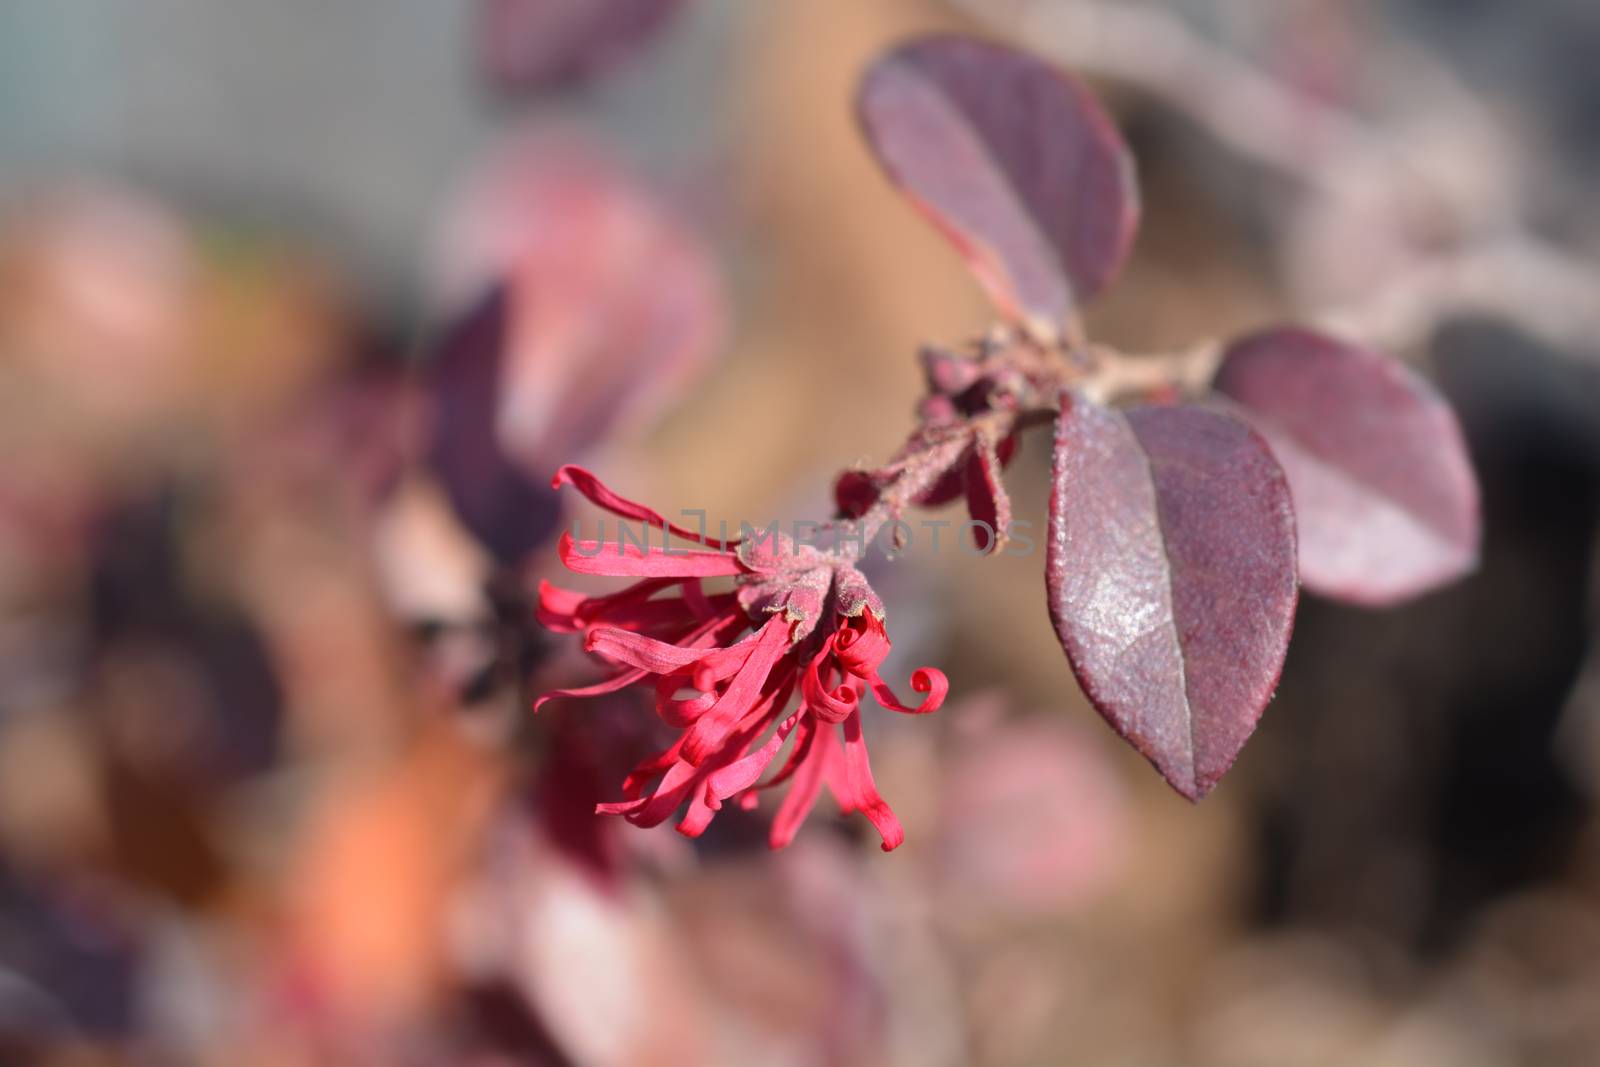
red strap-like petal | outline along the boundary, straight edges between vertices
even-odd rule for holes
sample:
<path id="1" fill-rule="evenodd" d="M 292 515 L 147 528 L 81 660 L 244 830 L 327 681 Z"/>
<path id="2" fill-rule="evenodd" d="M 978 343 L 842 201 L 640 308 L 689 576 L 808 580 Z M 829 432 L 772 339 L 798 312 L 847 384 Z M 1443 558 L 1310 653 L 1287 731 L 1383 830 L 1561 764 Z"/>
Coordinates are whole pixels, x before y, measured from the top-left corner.
<path id="1" fill-rule="evenodd" d="M 948 678 L 937 668 L 923 667 L 914 672 L 910 681 L 914 692 L 927 694 L 920 705 L 914 708 L 902 704 L 878 673 L 874 673 L 868 682 L 878 703 L 887 710 L 908 714 L 928 714 L 938 709 L 946 697 L 949 687 Z"/>
<path id="2" fill-rule="evenodd" d="M 712 799 L 719 802 L 754 786 L 761 775 L 771 763 L 802 717 L 797 713 L 787 718 L 759 750 L 732 763 L 713 774 L 708 780 L 709 793 Z"/>
<path id="3" fill-rule="evenodd" d="M 632 666 L 654 674 L 663 674 L 690 666 L 707 654 L 704 650 L 684 647 L 656 640 L 628 630 L 608 626 L 592 629 L 585 640 L 585 649 L 614 661 Z"/>
<path id="4" fill-rule="evenodd" d="M 686 728 L 714 705 L 716 693 L 703 693 L 686 700 L 676 699 L 676 693 L 690 684 L 691 668 L 682 668 L 663 675 L 657 682 L 655 706 L 658 716 L 668 725 L 679 729 Z M 730 639 L 744 623 L 742 614 L 707 621 L 677 642 L 681 647 L 701 650 L 703 654 L 716 653 L 718 641 Z"/>
<path id="5" fill-rule="evenodd" d="M 673 672 L 663 676 L 657 681 L 655 707 L 657 715 L 669 726 L 680 729 L 687 729 L 715 705 L 718 695 L 714 692 L 701 693 L 687 699 L 679 699 L 675 694 L 690 684 L 689 671 Z"/>
<path id="6" fill-rule="evenodd" d="M 765 729 L 770 717 L 773 693 L 769 698 L 742 719 L 731 737 L 714 759 L 701 768 L 701 776 L 691 789 L 688 807 L 675 829 L 688 837 L 697 837 L 704 832 L 721 806 L 720 801 L 711 791 L 710 779 L 718 771 L 742 758 L 755 738 Z M 787 692 L 782 699 L 787 700 Z"/>
<path id="7" fill-rule="evenodd" d="M 691 726 L 685 737 L 683 755 L 687 761 L 698 766 L 723 747 L 729 734 L 758 699 L 772 669 L 789 648 L 790 623 L 781 616 L 774 616 L 762 629 L 752 652 L 714 705 Z"/>
<path id="8" fill-rule="evenodd" d="M 792 784 L 774 817 L 769 833 L 769 845 L 773 850 L 784 848 L 791 842 L 815 804 L 831 763 L 837 756 L 838 747 L 833 727 L 807 716 L 800 727 L 804 734 L 796 743 L 796 756 L 790 760 L 797 767 Z"/>
<path id="9" fill-rule="evenodd" d="M 881 622 L 869 611 L 865 611 L 838 630 L 834 638 L 834 648 L 841 665 L 852 674 L 865 678 L 873 674 L 889 653 L 891 644 Z"/>
<path id="10" fill-rule="evenodd" d="M 656 578 L 640 581 L 614 593 L 597 597 L 590 596 L 541 580 L 536 615 L 541 624 L 556 632 L 576 632 L 597 621 L 626 626 L 628 620 L 637 614 L 637 606 L 648 602 L 658 592 L 675 584 L 677 580 Z"/>
<path id="11" fill-rule="evenodd" d="M 872 777 L 860 716 L 858 712 L 848 717 L 841 726 L 843 737 L 842 756 L 828 761 L 828 783 L 844 813 L 859 812 L 866 816 L 881 835 L 883 851 L 891 851 L 904 841 L 903 829 L 887 803 L 878 792 Z"/>
<path id="12" fill-rule="evenodd" d="M 698 769 L 680 760 L 671 765 L 655 791 L 647 797 L 623 802 L 598 804 L 595 810 L 599 814 L 621 814 L 635 825 L 648 828 L 658 825 L 670 818 L 681 804 L 700 776 Z"/>
<path id="13" fill-rule="evenodd" d="M 699 618 L 708 618 L 720 612 L 714 602 L 716 598 L 707 597 L 699 580 L 693 580 L 682 583 L 682 590 L 683 598 L 688 608 Z M 723 596 L 731 596 L 731 594 L 723 594 Z"/>
<path id="14" fill-rule="evenodd" d="M 709 692 L 722 682 L 735 676 L 754 651 L 762 636 L 762 631 L 756 631 L 734 644 L 721 648 L 711 650 L 696 662 L 690 673 L 690 680 L 696 688 Z"/>
<path id="15" fill-rule="evenodd" d="M 534 701 L 532 710 L 537 713 L 544 704 L 553 699 L 564 697 L 589 697 L 618 691 L 642 680 L 647 672 L 635 669 L 625 671 L 604 681 L 586 687 L 555 690 L 543 694 Z"/>
<path id="16" fill-rule="evenodd" d="M 707 537 L 670 522 L 653 509 L 625 498 L 616 493 L 585 468 L 570 464 L 559 468 L 552 480 L 552 487 L 558 489 L 565 485 L 571 485 L 594 504 L 619 516 L 671 531 L 674 536 L 718 548 L 728 548 L 739 543 L 735 540 L 726 542 Z"/>
<path id="17" fill-rule="evenodd" d="M 793 776 L 804 762 L 809 753 L 809 749 L 817 732 L 828 728 L 814 717 L 802 714 L 796 730 L 796 739 L 789 756 L 784 765 L 773 777 L 755 787 L 759 790 L 766 790 L 781 784 Z"/>
<path id="18" fill-rule="evenodd" d="M 681 738 L 667 749 L 640 762 L 635 767 L 624 780 L 622 790 L 624 798 L 629 801 L 637 800 L 643 795 L 645 787 L 658 776 L 662 774 L 678 761 L 681 744 Z"/>
<path id="19" fill-rule="evenodd" d="M 627 541 L 613 542 L 574 539 L 570 531 L 563 533 L 557 548 L 562 564 L 576 573 L 616 576 L 687 578 L 729 576 L 745 573 L 745 568 L 732 553 L 668 550 L 658 546 L 643 549 Z"/>
<path id="20" fill-rule="evenodd" d="M 536 615 L 537 620 L 549 630 L 562 633 L 576 632 L 582 625 L 577 616 L 579 608 L 592 599 L 582 593 L 557 586 L 545 580 L 539 582 Z"/>
<path id="21" fill-rule="evenodd" d="M 836 724 L 856 710 L 860 694 L 850 685 L 846 684 L 833 688 L 829 685 L 834 669 L 831 660 L 838 635 L 830 635 L 808 665 L 802 679 L 802 695 L 807 707 L 822 720 Z M 831 676 L 826 681 L 822 676 L 824 670 Z"/>

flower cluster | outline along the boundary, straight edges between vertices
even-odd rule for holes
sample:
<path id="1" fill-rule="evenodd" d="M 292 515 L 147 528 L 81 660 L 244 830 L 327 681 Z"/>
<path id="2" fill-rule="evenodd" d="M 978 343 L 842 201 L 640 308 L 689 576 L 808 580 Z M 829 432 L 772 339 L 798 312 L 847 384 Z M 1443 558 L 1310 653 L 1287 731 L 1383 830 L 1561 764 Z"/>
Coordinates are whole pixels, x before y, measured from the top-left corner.
<path id="1" fill-rule="evenodd" d="M 585 648 L 616 669 L 598 684 L 546 693 L 534 705 L 536 709 L 552 698 L 599 695 L 642 683 L 654 685 L 656 713 L 680 734 L 670 747 L 639 764 L 623 783 L 623 800 L 597 808 L 641 826 L 656 826 L 687 806 L 677 828 L 688 836 L 700 835 L 727 800 L 751 810 L 762 790 L 792 782 L 770 826 L 770 845 L 779 849 L 790 842 L 826 784 L 845 813 L 862 812 L 879 832 L 886 852 L 901 844 L 904 830 L 873 784 L 859 706 L 866 691 L 885 709 L 910 714 L 931 713 L 941 705 L 949 687 L 943 672 L 926 667 L 913 673 L 911 686 L 924 699 L 914 707 L 898 700 L 878 672 L 890 649 L 882 604 L 850 557 L 799 545 L 774 532 L 738 541 L 718 541 L 667 522 L 658 512 L 618 496 L 580 467 L 559 470 L 554 486 L 571 485 L 604 510 L 700 546 L 690 549 L 562 538 L 560 559 L 573 572 L 638 579 L 622 591 L 595 598 L 541 582 L 538 618 L 551 630 L 584 634 Z M 732 579 L 732 589 L 708 593 L 705 579 Z M 789 754 L 775 773 L 761 780 L 791 738 Z"/>
<path id="2" fill-rule="evenodd" d="M 970 517 L 982 532 L 973 532 L 978 549 L 988 553 L 1000 549 L 1011 521 L 1011 505 L 1000 474 L 1017 449 L 1014 418 L 1025 403 L 1038 403 L 1038 385 L 1019 369 L 1004 349 L 996 353 L 986 341 L 973 358 L 926 346 L 921 355 L 928 390 L 919 407 L 919 426 L 896 456 L 883 468 L 846 470 L 836 479 L 833 491 L 840 514 L 853 518 L 864 516 L 894 493 L 905 502 L 932 509 L 965 496 Z"/>

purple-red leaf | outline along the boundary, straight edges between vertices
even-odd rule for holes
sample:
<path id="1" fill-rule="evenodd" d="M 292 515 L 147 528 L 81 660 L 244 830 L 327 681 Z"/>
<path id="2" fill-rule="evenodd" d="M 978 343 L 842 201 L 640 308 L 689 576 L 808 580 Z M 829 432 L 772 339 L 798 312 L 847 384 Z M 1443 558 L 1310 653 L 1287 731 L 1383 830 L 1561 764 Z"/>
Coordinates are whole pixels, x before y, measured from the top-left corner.
<path id="1" fill-rule="evenodd" d="M 1290 481 L 1298 521 L 1300 573 L 1306 589 L 1369 606 L 1395 603 L 1458 578 L 1476 566 L 1480 530 L 1477 486 L 1461 431 L 1449 406 L 1429 384 L 1400 363 L 1376 353 L 1304 329 L 1271 330 L 1235 344 L 1225 356 L 1214 384 L 1267 439 Z"/>
<path id="2" fill-rule="evenodd" d="M 548 482 L 552 471 L 603 442 L 641 433 L 698 378 L 721 343 L 727 314 L 719 270 L 703 242 L 609 159 L 576 137 L 539 131 L 517 139 L 494 156 L 464 191 L 444 238 L 440 272 L 452 306 L 464 303 L 465 295 L 493 288 L 497 295 L 447 331 L 434 361 L 431 382 L 435 423 L 429 456 L 464 524 L 504 563 L 514 563 L 550 535 L 559 513 Z"/>
<path id="3" fill-rule="evenodd" d="M 1047 568 L 1049 607 L 1061 641 L 1085 694 L 1111 725 L 1153 763 L 1175 790 L 1194 801 L 1204 796 L 1230 767 L 1274 691 L 1285 653 L 1297 597 L 1294 520 L 1287 482 L 1262 438 L 1236 419 L 1194 407 L 1147 407 L 1120 413 L 1066 393 L 1057 429 Z"/>
<path id="4" fill-rule="evenodd" d="M 1052 331 L 1109 282 L 1126 258 L 1137 226 L 1139 203 L 1131 158 L 1115 126 L 1086 87 L 1041 61 L 1004 46 L 955 36 L 921 38 L 894 50 L 875 62 L 860 86 L 856 107 L 865 135 L 888 175 L 958 247 L 1004 313 Z"/>
<path id="5" fill-rule="evenodd" d="M 696 383 L 722 344 L 728 307 L 720 269 L 705 242 L 629 173 L 601 151 L 570 134 L 537 131 L 513 141 L 491 159 L 466 189 L 447 231 L 441 268 L 454 295 L 505 282 L 507 299 L 500 400 L 493 413 L 506 454 L 541 478 L 603 441 L 645 433 L 659 414 Z"/>
<path id="6" fill-rule="evenodd" d="M 506 294 L 497 289 L 445 331 L 428 371 L 431 418 L 428 458 L 461 522 L 504 564 L 515 564 L 553 532 L 560 514 L 558 501 L 547 480 L 519 465 L 507 454 L 496 430 L 496 414 L 502 399 L 501 385 L 507 314 Z"/>
<path id="7" fill-rule="evenodd" d="M 588 79 L 617 64 L 657 35 L 683 6 L 683 0 L 481 0 L 478 28 L 480 62 L 493 87 L 502 92 L 525 92 L 558 87 Z"/>

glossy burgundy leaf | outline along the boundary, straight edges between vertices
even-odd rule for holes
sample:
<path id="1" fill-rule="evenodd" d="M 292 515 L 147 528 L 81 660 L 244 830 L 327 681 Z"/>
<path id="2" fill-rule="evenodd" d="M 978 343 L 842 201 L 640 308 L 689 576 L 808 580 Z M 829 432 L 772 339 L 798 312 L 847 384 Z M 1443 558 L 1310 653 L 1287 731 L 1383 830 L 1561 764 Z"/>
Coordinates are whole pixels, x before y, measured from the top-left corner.
<path id="1" fill-rule="evenodd" d="M 660 33 L 684 5 L 684 0 L 480 0 L 478 27 L 480 63 L 492 86 L 502 92 L 525 92 L 559 87 L 588 79 L 620 63 Z"/>
<path id="2" fill-rule="evenodd" d="M 503 563 L 514 564 L 551 534 L 559 517 L 559 505 L 547 479 L 515 462 L 505 451 L 496 429 L 496 416 L 501 403 L 502 361 L 506 346 L 507 299 L 503 290 L 496 290 L 444 333 L 428 369 L 431 418 L 428 458 L 462 523 Z"/>
<path id="3" fill-rule="evenodd" d="M 720 271 L 706 244 L 633 176 L 592 145 L 571 134 L 540 130 L 517 138 L 488 162 L 466 189 L 447 231 L 442 267 L 450 301 L 504 280 L 508 297 L 501 401 L 496 413 L 499 437 L 509 456 L 543 478 L 597 444 L 647 431 L 661 412 L 695 384 L 720 347 L 726 331 L 727 302 Z"/>
<path id="4" fill-rule="evenodd" d="M 875 63 L 860 86 L 856 107 L 865 135 L 888 175 L 957 246 L 1005 313 L 1053 330 L 1079 305 L 1103 289 L 1125 260 L 1136 229 L 1139 205 L 1131 158 L 1115 126 L 1085 86 L 1041 61 L 1004 46 L 956 36 L 925 37 L 894 50 Z"/>
<path id="5" fill-rule="evenodd" d="M 1267 439 L 1289 479 L 1298 519 L 1300 574 L 1307 589 L 1356 603 L 1382 605 L 1405 599 L 1460 577 L 1475 567 L 1479 540 L 1478 490 L 1460 428 L 1449 406 L 1427 383 L 1403 365 L 1380 354 L 1303 329 L 1278 329 L 1241 341 L 1228 350 L 1214 384 Z"/>
<path id="6" fill-rule="evenodd" d="M 1239 420 L 1195 407 L 1152 407 L 1116 412 L 1067 393 L 1057 428 L 1047 567 L 1049 606 L 1058 634 L 1085 694 L 1110 724 L 1153 763 L 1175 790 L 1194 801 L 1204 796 L 1231 766 L 1273 692 L 1283 663 L 1297 596 L 1294 521 L 1287 483 L 1263 439 Z"/>

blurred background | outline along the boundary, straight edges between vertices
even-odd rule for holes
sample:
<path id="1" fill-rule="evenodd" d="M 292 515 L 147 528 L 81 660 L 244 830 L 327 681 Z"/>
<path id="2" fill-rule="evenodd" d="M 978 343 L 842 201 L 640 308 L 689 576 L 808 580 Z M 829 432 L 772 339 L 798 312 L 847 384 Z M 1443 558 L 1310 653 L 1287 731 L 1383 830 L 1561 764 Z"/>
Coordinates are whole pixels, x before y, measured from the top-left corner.
<path id="1" fill-rule="evenodd" d="M 206 0 L 0 4 L 0 1063 L 207 1065 L 967 1065 L 1478 1067 L 1600 1064 L 1600 666 L 1591 634 L 1600 462 L 1599 8 L 1587 0 L 1500 4 L 1470 0 L 371 0 L 220 4 Z M 1357 310 L 1456 403 L 1484 486 L 1487 549 L 1478 575 L 1402 609 L 1372 613 L 1304 599 L 1280 692 L 1228 780 L 1198 808 L 1179 799 L 1084 703 L 1045 617 L 1040 556 L 911 555 L 875 574 L 895 628 L 897 677 L 930 662 L 951 676 L 952 700 L 929 720 L 869 722 L 879 783 L 908 829 L 904 847 L 882 856 L 864 823 L 819 812 L 786 852 L 765 850 L 762 813 L 725 812 L 698 842 L 590 815 L 654 738 L 648 705 L 629 696 L 526 713 L 528 694 L 585 676 L 577 650 L 531 622 L 530 589 L 552 576 L 562 506 L 544 486 L 556 465 L 581 460 L 633 498 L 728 518 L 826 517 L 833 473 L 890 455 L 912 425 L 918 345 L 979 335 L 991 314 L 957 257 L 883 181 L 853 125 L 853 82 L 877 51 L 908 34 L 944 27 L 1004 38 L 1085 73 L 1118 115 L 1138 158 L 1147 216 L 1129 271 L 1089 316 L 1098 339 L 1153 352 L 1290 318 Z M 1008 479 L 1019 516 L 1043 526 L 1049 456 L 1027 439 Z"/>

